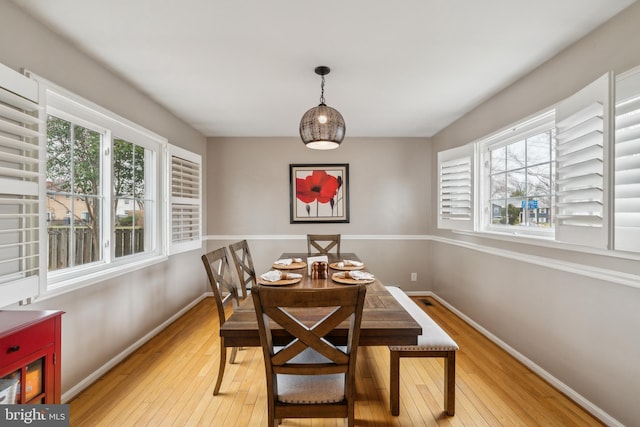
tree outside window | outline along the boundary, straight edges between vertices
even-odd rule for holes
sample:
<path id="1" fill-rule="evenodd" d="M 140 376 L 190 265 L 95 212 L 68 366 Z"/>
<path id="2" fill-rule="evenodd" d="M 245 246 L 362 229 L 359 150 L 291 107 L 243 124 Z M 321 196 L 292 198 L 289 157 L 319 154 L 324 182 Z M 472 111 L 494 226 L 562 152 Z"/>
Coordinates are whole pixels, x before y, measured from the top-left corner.
<path id="1" fill-rule="evenodd" d="M 111 149 L 113 156 L 102 156 L 106 144 L 103 134 L 61 118 L 49 116 L 47 124 L 47 199 L 49 247 L 48 258 L 49 271 L 64 269 L 105 260 L 103 248 L 113 249 L 113 254 L 116 258 L 145 251 L 144 222 L 146 198 L 145 189 L 145 165 L 152 156 L 151 151 L 123 139 L 114 139 Z M 111 200 L 111 229 L 102 231 L 105 200 Z M 105 189 L 103 177 L 112 174 L 112 189 Z M 113 241 L 109 246 L 104 243 Z"/>
<path id="2" fill-rule="evenodd" d="M 129 142 L 123 139 L 115 139 L 113 146 L 113 192 L 114 196 L 113 207 L 113 215 L 115 226 L 115 256 L 117 257 L 145 251 L 144 227 L 145 207 L 145 168 L 146 158 L 150 156 L 150 152 L 142 147 Z"/>
<path id="3" fill-rule="evenodd" d="M 103 135 L 98 132 L 56 117 L 49 116 L 47 124 L 47 211 L 52 212 L 51 219 L 48 223 L 49 245 L 49 270 L 56 270 L 99 261 L 103 259 L 100 231 L 103 198 L 101 190 L 101 151 Z"/>

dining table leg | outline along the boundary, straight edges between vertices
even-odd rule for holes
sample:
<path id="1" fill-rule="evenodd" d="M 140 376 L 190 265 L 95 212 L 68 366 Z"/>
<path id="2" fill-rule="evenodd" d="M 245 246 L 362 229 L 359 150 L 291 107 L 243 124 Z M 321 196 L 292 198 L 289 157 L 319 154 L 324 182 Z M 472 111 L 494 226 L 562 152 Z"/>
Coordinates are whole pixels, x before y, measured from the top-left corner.
<path id="1" fill-rule="evenodd" d="M 399 352 L 395 351 L 390 351 L 390 408 L 392 416 L 399 416 L 400 388 L 400 359 Z"/>

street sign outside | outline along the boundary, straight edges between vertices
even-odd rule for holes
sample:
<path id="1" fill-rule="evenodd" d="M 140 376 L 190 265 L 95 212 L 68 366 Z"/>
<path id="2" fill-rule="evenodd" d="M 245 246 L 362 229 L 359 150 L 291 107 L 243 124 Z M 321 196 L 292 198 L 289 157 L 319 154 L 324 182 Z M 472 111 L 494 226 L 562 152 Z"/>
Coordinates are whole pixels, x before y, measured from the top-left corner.
<path id="1" fill-rule="evenodd" d="M 527 207 L 527 209 L 538 209 L 538 200 L 528 200 L 528 206 L 527 205 L 527 201 L 526 200 L 522 200 L 521 203 L 521 209 L 525 209 L 525 207 L 526 205 Z"/>

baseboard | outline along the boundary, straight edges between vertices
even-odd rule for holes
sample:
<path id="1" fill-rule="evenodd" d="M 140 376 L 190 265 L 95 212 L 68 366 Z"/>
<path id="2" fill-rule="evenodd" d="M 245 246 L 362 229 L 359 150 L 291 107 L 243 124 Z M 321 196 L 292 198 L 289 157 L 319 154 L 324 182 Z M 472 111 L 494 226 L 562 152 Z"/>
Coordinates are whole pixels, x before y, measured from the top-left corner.
<path id="1" fill-rule="evenodd" d="M 145 335 L 120 353 L 87 377 L 62 394 L 61 399 L 62 403 L 67 403 L 77 395 L 96 381 L 123 360 L 134 352 L 144 344 L 159 333 L 205 298 L 209 296 L 213 296 L 212 292 L 208 292 L 203 294 L 183 308 L 171 317 Z"/>
<path id="2" fill-rule="evenodd" d="M 575 402 L 602 422 L 608 426 L 617 427 L 625 427 L 624 425 L 607 413 L 535 363 L 500 339 L 482 326 L 431 291 L 411 291 L 406 294 L 413 296 L 428 296 L 432 297 L 467 323 L 483 335 L 508 353 L 517 360 L 522 363 L 550 384 Z"/>

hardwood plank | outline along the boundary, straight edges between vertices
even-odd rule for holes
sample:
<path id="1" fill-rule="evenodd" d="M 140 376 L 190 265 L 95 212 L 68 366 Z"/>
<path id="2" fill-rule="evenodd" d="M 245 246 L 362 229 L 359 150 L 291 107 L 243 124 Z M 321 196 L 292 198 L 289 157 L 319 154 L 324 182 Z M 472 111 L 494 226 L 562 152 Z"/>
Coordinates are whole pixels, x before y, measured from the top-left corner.
<path id="1" fill-rule="evenodd" d="M 219 338 L 215 303 L 208 297 L 73 399 L 70 403 L 71 426 L 213 426 L 266 426 L 266 389 L 261 348 L 256 347 L 239 349 L 235 364 L 228 363 L 219 396 L 212 396 L 217 371 Z M 387 347 L 360 347 L 358 356 L 356 424 L 367 426 L 428 426 L 441 427 L 510 425 L 581 426 L 598 426 L 602 424 L 588 413 L 434 300 L 430 299 L 432 306 L 419 305 L 456 340 L 460 347 L 456 362 L 456 416 L 448 417 L 444 414 L 443 389 L 443 365 L 441 359 L 401 359 L 401 404 L 399 417 L 391 417 L 389 409 L 389 353 Z M 284 420 L 282 426 L 343 426 L 342 420 Z"/>

